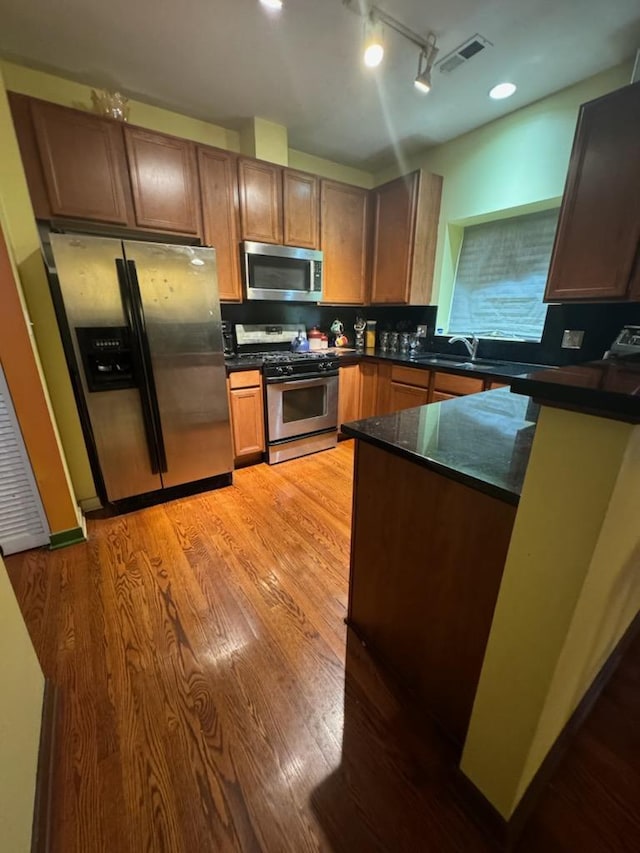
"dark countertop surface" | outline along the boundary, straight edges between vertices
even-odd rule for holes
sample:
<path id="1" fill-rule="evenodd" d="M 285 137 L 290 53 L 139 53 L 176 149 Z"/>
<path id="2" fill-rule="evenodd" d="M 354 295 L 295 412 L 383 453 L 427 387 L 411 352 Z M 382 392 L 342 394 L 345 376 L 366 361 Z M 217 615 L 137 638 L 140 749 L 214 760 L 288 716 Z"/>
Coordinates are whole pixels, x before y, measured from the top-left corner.
<path id="1" fill-rule="evenodd" d="M 353 350 L 331 350 L 330 355 L 340 358 L 340 364 L 348 364 L 371 359 L 423 369 L 434 370 L 468 376 L 508 378 L 541 370 L 556 370 L 548 366 L 515 362 L 479 360 L 472 364 L 459 356 L 449 356 L 437 353 L 422 353 L 415 358 L 407 354 L 375 351 L 358 352 Z M 243 370 L 262 369 L 262 358 L 251 359 L 243 357 L 242 359 L 225 359 L 227 373 Z"/>
<path id="2" fill-rule="evenodd" d="M 529 397 L 512 393 L 505 388 L 401 411 L 385 416 L 356 421 L 342 427 L 343 433 L 372 444 L 512 504 L 518 504 L 531 448 L 539 408 Z"/>
<path id="3" fill-rule="evenodd" d="M 636 356 L 631 358 L 604 360 L 550 370 L 540 370 L 532 372 L 513 381 L 512 390 L 517 393 L 531 395 L 538 402 L 608 418 L 634 423 L 640 423 L 640 357 Z"/>

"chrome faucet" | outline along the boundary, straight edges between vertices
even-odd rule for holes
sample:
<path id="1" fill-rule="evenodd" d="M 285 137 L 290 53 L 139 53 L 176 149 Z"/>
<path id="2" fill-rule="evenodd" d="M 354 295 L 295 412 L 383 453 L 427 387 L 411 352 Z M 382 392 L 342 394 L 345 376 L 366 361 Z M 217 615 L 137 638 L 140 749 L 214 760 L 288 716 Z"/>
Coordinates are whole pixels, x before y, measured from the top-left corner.
<path id="1" fill-rule="evenodd" d="M 480 341 L 477 336 L 474 334 L 470 336 L 456 335 L 449 339 L 449 344 L 460 341 L 465 344 L 470 357 L 471 361 L 475 361 Z"/>

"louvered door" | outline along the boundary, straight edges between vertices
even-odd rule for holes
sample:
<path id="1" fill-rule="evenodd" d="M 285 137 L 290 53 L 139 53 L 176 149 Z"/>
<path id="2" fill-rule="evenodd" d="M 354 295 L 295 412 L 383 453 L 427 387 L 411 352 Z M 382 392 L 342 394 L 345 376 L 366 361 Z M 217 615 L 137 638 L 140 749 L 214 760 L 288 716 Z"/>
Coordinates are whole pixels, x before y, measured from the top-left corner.
<path id="1" fill-rule="evenodd" d="M 5 555 L 44 545 L 49 543 L 49 530 L 37 487 L 24 444 L 2 368 L 0 367 L 0 545 Z"/>

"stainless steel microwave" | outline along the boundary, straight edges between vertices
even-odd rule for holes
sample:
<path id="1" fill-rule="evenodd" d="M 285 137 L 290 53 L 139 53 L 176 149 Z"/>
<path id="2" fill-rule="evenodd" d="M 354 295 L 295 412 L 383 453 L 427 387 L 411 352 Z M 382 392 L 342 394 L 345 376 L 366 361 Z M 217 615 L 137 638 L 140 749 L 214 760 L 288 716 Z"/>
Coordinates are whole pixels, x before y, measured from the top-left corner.
<path id="1" fill-rule="evenodd" d="M 317 302 L 322 299 L 323 265 L 323 252 L 315 250 L 254 242 L 245 241 L 242 245 L 244 274 L 247 300 L 275 300 Z"/>

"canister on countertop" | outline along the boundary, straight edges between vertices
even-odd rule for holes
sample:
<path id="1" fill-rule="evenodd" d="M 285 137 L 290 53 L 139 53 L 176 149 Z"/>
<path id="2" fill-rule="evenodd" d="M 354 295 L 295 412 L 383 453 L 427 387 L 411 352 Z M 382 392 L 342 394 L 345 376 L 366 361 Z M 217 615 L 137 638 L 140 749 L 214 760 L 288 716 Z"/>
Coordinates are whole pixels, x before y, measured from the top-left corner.
<path id="1" fill-rule="evenodd" d="M 375 349 L 376 343 L 376 331 L 377 321 L 373 320 L 366 320 L 366 328 L 365 345 L 367 349 Z"/>
<path id="2" fill-rule="evenodd" d="M 322 333 L 316 325 L 308 332 L 307 336 L 309 343 L 309 347 L 311 351 L 316 351 L 322 349 Z"/>

